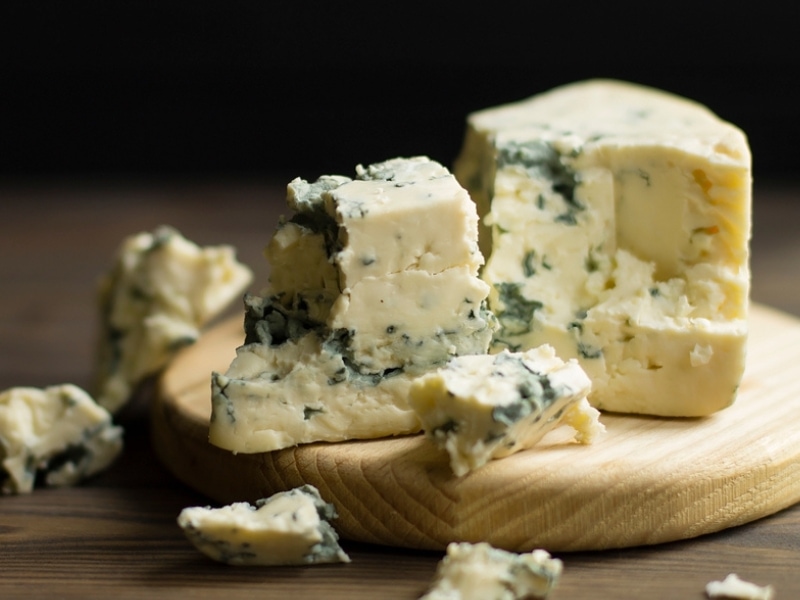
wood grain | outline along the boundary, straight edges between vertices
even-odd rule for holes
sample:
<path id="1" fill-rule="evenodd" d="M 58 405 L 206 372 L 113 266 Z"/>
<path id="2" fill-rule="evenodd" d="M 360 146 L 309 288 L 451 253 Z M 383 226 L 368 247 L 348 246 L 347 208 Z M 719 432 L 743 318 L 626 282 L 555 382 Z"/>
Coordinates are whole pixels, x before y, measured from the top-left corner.
<path id="1" fill-rule="evenodd" d="M 182 481 L 220 503 L 254 499 L 306 483 L 314 484 L 338 509 L 337 531 L 348 539 L 392 546 L 440 550 L 450 541 L 488 541 L 496 546 L 519 551 L 542 547 L 557 551 L 593 550 L 653 544 L 694 537 L 761 518 L 800 501 L 800 381 L 793 373 L 800 349 L 800 320 L 757 305 L 752 307 L 748 365 L 737 402 L 724 411 L 703 419 L 663 419 L 606 414 L 603 419 L 609 433 L 590 447 L 566 443 L 555 431 L 534 449 L 493 462 L 463 478 L 453 477 L 446 456 L 421 435 L 333 444 L 310 444 L 270 453 L 235 455 L 207 443 L 207 426 L 210 413 L 210 371 L 225 371 L 243 337 L 239 317 L 222 324 L 177 358 L 161 379 L 151 421 L 155 447 L 163 462 Z"/>

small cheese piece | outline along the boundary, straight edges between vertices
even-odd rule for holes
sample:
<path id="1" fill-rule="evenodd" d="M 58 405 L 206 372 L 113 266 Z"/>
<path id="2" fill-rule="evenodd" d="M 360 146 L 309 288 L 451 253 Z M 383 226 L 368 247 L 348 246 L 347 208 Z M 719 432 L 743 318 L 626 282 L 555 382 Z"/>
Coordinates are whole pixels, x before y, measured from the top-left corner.
<path id="1" fill-rule="evenodd" d="M 557 357 L 552 347 L 545 345 L 522 353 L 512 353 L 506 350 L 493 355 L 474 355 L 454 358 L 444 367 L 415 379 L 410 389 L 410 404 L 417 413 L 428 436 L 449 453 L 452 471 L 458 476 L 462 476 L 496 458 L 504 457 L 534 445 L 548 432 L 563 423 L 576 427 L 576 439 L 582 443 L 591 443 L 604 429 L 598 418 L 600 413 L 588 404 L 586 397 L 591 388 L 591 382 L 574 358 L 566 363 Z"/>
<path id="2" fill-rule="evenodd" d="M 476 202 L 484 225 L 482 244 L 487 261 L 481 276 L 491 285 L 490 306 L 501 323 L 493 348 L 525 349 L 549 342 L 563 358 L 577 357 L 592 380 L 591 404 L 604 410 L 670 416 L 702 416 L 718 411 L 734 401 L 744 368 L 747 328 L 751 186 L 751 157 L 745 134 L 697 103 L 652 89 L 616 81 L 594 80 L 570 85 L 515 103 L 470 114 L 465 140 L 454 171 Z"/>
<path id="3" fill-rule="evenodd" d="M 217 446 L 237 452 L 265 452 L 308 442 L 371 438 L 418 432 L 421 424 L 408 405 L 408 386 L 414 377 L 446 363 L 453 356 L 487 352 L 497 322 L 485 306 L 490 287 L 477 276 L 483 258 L 477 246 L 477 211 L 466 192 L 442 165 L 425 157 L 398 158 L 357 169 L 356 179 L 325 175 L 312 184 L 298 178 L 288 185 L 288 205 L 296 212 L 279 226 L 265 252 L 271 267 L 270 287 L 265 297 L 246 297 L 245 340 L 225 374 L 212 374 L 212 415 L 208 439 Z"/>
<path id="4" fill-rule="evenodd" d="M 163 226 L 152 231 L 134 235 L 124 240 L 118 252 L 113 269 L 102 281 L 99 295 L 101 335 L 98 344 L 97 401 L 114 414 L 125 404 L 140 382 L 161 370 L 181 348 L 196 341 L 202 327 L 224 310 L 236 297 L 240 297 L 253 277 L 248 267 L 236 261 L 234 249 L 229 246 L 199 247 L 171 227 Z"/>
<path id="5" fill-rule="evenodd" d="M 123 428 L 113 425 L 110 414 L 100 406 L 83 390 L 71 383 L 44 388 L 16 387 L 0 393 L 0 458 L 4 477 L 0 481 L 0 490 L 4 494 L 21 494 L 33 492 L 34 486 L 40 484 L 53 487 L 70 486 L 105 469 L 117 458 L 123 447 Z"/>
<path id="6" fill-rule="evenodd" d="M 453 542 L 448 545 L 446 555 L 438 565 L 435 581 L 430 590 L 419 600 L 525 600 L 546 598 L 557 585 L 563 569 L 562 561 L 551 557 L 547 551 L 540 549 L 527 553 L 518 554 L 495 548 L 484 542 L 474 544 Z"/>
<path id="7" fill-rule="evenodd" d="M 338 535 L 329 521 L 337 517 L 334 505 L 324 502 L 315 486 L 305 485 L 289 491 L 278 493 L 266 499 L 257 500 L 255 506 L 245 502 L 238 502 L 218 508 L 202 507 L 189 507 L 182 510 L 177 522 L 191 542 L 201 552 L 214 560 L 232 565 L 302 565 L 351 561 L 339 544 Z"/>
<path id="8" fill-rule="evenodd" d="M 722 581 L 715 581 L 709 582 L 706 586 L 706 594 L 708 598 L 713 599 L 746 600 L 772 600 L 774 597 L 774 588 L 771 586 L 761 586 L 742 580 L 736 574 L 731 573 Z"/>

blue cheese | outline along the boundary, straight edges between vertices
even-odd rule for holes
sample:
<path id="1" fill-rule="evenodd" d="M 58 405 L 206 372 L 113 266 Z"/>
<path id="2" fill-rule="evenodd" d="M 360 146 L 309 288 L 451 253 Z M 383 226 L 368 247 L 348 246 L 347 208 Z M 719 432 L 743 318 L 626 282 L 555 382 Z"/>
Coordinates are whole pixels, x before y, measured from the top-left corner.
<path id="1" fill-rule="evenodd" d="M 270 287 L 263 297 L 249 296 L 246 301 L 245 340 L 226 373 L 212 375 L 212 415 L 208 437 L 213 444 L 237 452 L 265 452 L 307 442 L 370 438 L 418 432 L 421 424 L 408 405 L 408 389 L 413 378 L 448 361 L 453 356 L 487 352 L 497 322 L 485 306 L 490 287 L 477 276 L 483 261 L 477 242 L 477 210 L 466 192 L 442 165 L 425 157 L 398 158 L 357 169 L 355 179 L 327 175 L 312 183 L 297 178 L 288 185 L 287 200 L 294 214 L 280 224 L 265 252 L 271 267 Z"/>
<path id="2" fill-rule="evenodd" d="M 0 463 L 3 477 L 0 481 L 0 490 L 4 494 L 23 494 L 32 492 L 36 485 L 59 487 L 73 485 L 105 469 L 114 462 L 123 448 L 122 428 L 113 424 L 110 414 L 100 406 L 83 390 L 71 383 L 44 388 L 16 387 L 0 393 Z"/>
<path id="3" fill-rule="evenodd" d="M 734 401 L 744 368 L 747 327 L 751 182 L 751 158 L 745 134 L 696 103 L 655 90 L 616 81 L 594 80 L 565 86 L 523 101 L 472 113 L 455 172 L 475 200 L 484 225 L 482 244 L 487 260 L 481 277 L 492 286 L 490 305 L 501 324 L 492 348 L 526 349 L 548 342 L 563 358 L 577 358 L 592 380 L 591 404 L 610 411 L 671 416 L 702 416 L 718 411 Z"/>
<path id="4" fill-rule="evenodd" d="M 125 405 L 139 383 L 163 369 L 181 348 L 196 341 L 203 326 L 223 311 L 234 298 L 241 296 L 253 277 L 250 269 L 236 260 L 233 247 L 227 246 L 199 247 L 171 227 L 164 226 L 126 238 L 119 248 L 113 269 L 102 281 L 99 296 L 101 333 L 98 345 L 96 396 L 99 403 L 114 414 Z"/>
<path id="5" fill-rule="evenodd" d="M 448 545 L 446 555 L 439 563 L 434 581 L 430 589 L 420 600 L 526 600 L 547 598 L 557 585 L 563 569 L 563 562 L 541 549 L 519 554 L 495 548 L 484 542 L 474 544 L 453 542 Z"/>
<path id="6" fill-rule="evenodd" d="M 301 306 L 314 319 L 332 330 L 347 331 L 351 337 L 348 347 L 355 362 L 370 372 L 396 368 L 412 360 L 424 363 L 439 362 L 453 355 L 486 351 L 493 330 L 483 307 L 489 288 L 477 275 L 484 258 L 478 249 L 477 214 L 469 196 L 445 167 L 425 157 L 412 157 L 357 168 L 357 179 L 325 176 L 312 184 L 298 178 L 288 185 L 288 204 L 296 214 L 278 229 L 265 254 L 271 266 L 270 295 L 288 307 Z"/>
<path id="7" fill-rule="evenodd" d="M 204 507 L 189 507 L 182 510 L 178 518 L 178 523 L 189 541 L 202 553 L 214 560 L 232 565 L 305 565 L 351 561 L 339 544 L 338 535 L 329 522 L 337 517 L 334 506 L 324 501 L 315 486 L 305 485 L 289 491 L 278 493 L 268 498 L 259 500 L 253 505 L 246 502 L 238 502 L 218 508 Z"/>
<path id="8" fill-rule="evenodd" d="M 209 440 L 212 444 L 234 452 L 251 453 L 269 451 L 312 441 L 342 441 L 355 438 L 369 438 L 419 431 L 419 421 L 407 405 L 406 397 L 412 376 L 404 371 L 361 373 L 348 358 L 347 339 L 328 336 L 320 329 L 307 330 L 305 324 L 281 313 L 275 305 L 255 297 L 249 297 L 246 324 L 248 342 L 238 350 L 236 357 L 225 374 L 215 373 L 212 377 L 212 414 L 209 429 Z"/>
<path id="9" fill-rule="evenodd" d="M 473 355 L 453 358 L 446 366 L 415 379 L 410 389 L 410 404 L 417 413 L 429 438 L 449 453 L 451 469 L 458 476 L 462 476 L 494 459 L 504 457 L 534 445 L 547 433 L 561 424 L 573 425 L 578 442 L 591 443 L 604 429 L 598 418 L 599 412 L 589 405 L 586 397 L 591 388 L 591 382 L 575 359 L 566 363 L 557 357 L 552 347 L 545 345 L 525 352 L 514 353 L 504 350 L 496 354 Z"/>

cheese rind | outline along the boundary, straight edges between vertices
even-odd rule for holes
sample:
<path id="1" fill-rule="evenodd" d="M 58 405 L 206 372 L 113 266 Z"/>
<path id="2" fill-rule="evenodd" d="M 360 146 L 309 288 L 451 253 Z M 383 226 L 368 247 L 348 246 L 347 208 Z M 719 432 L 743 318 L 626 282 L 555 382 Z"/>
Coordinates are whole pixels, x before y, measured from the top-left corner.
<path id="1" fill-rule="evenodd" d="M 520 102 L 477 112 L 469 117 L 468 128 L 455 171 L 476 202 L 484 226 L 482 244 L 487 260 L 481 277 L 492 286 L 489 302 L 501 325 L 492 347 L 522 349 L 549 343 L 564 358 L 577 358 L 592 380 L 591 404 L 604 410 L 670 416 L 704 416 L 726 407 L 734 400 L 744 368 L 747 332 L 751 182 L 751 157 L 744 133 L 696 103 L 656 90 L 615 81 L 595 80 L 565 86 Z"/>
<path id="2" fill-rule="evenodd" d="M 533 446 L 550 431 L 561 424 L 571 424 L 575 426 L 579 443 L 590 443 L 605 429 L 598 421 L 599 413 L 585 401 L 592 384 L 575 359 L 566 363 L 557 357 L 551 346 L 544 346 L 513 354 L 504 349 L 501 353 L 455 357 L 446 366 L 415 379 L 409 391 L 411 407 L 416 411 L 429 438 L 449 453 L 451 469 L 459 477 L 494 460 Z"/>
<path id="3" fill-rule="evenodd" d="M 40 480 L 43 485 L 57 487 L 73 485 L 109 467 L 121 452 L 123 445 L 121 427 L 113 425 L 111 415 L 94 401 L 83 389 L 71 384 L 64 384 L 45 388 L 15 387 L 0 393 L 0 458 L 5 477 L 0 481 L 2 494 L 23 494 L 32 492 Z"/>
<path id="4" fill-rule="evenodd" d="M 547 598 L 559 581 L 563 568 L 562 560 L 551 557 L 546 550 L 538 549 L 528 553 L 518 554 L 495 548 L 484 542 L 474 544 L 453 542 L 448 545 L 446 555 L 438 565 L 435 579 L 430 589 L 420 600 L 518 600 Z"/>
<path id="5" fill-rule="evenodd" d="M 487 352 L 497 322 L 485 306 L 490 287 L 477 276 L 483 258 L 477 246 L 477 213 L 470 197 L 442 165 L 425 157 L 394 159 L 357 169 L 356 180 L 341 176 L 325 176 L 312 183 L 297 178 L 288 185 L 287 201 L 294 214 L 282 221 L 264 253 L 271 265 L 270 286 L 265 297 L 246 297 L 245 341 L 225 374 L 212 374 L 212 415 L 208 438 L 213 444 L 237 452 L 265 452 L 308 442 L 371 438 L 419 431 L 419 421 L 408 405 L 408 388 L 412 378 L 443 364 L 453 356 Z"/>
<path id="6" fill-rule="evenodd" d="M 199 337 L 201 328 L 225 309 L 233 299 L 243 293 L 253 277 L 250 269 L 236 260 L 232 246 L 211 246 L 202 248 L 185 238 L 174 228 L 162 226 L 150 232 L 143 232 L 126 238 L 119 248 L 113 268 L 101 282 L 99 297 L 101 331 L 97 347 L 96 395 L 98 403 L 114 414 L 125 405 L 139 383 L 160 371 L 182 347 L 194 343 Z"/>
<path id="7" fill-rule="evenodd" d="M 277 493 L 269 498 L 258 500 L 254 506 L 246 502 L 237 502 L 219 508 L 201 507 L 189 507 L 182 510 L 178 517 L 178 523 L 191 543 L 204 554 L 214 560 L 232 565 L 304 565 L 351 561 L 339 544 L 338 535 L 330 523 L 337 515 L 334 506 L 324 501 L 315 486 L 305 485 L 289 491 Z"/>

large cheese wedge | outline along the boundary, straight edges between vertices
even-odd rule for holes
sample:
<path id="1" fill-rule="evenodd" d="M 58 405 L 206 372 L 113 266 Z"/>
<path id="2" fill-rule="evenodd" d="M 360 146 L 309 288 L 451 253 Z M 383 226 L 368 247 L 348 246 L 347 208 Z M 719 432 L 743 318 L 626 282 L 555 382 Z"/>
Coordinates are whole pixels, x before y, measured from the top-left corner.
<path id="1" fill-rule="evenodd" d="M 577 358 L 593 382 L 589 401 L 602 410 L 669 416 L 702 416 L 723 409 L 734 401 L 745 363 L 746 321 L 750 280 L 748 250 L 751 227 L 751 157 L 745 134 L 700 104 L 664 92 L 619 81 L 594 80 L 567 85 L 516 103 L 470 114 L 464 144 L 453 171 L 476 202 L 483 224 L 481 243 L 487 261 L 481 277 L 491 285 L 490 304 L 500 323 L 492 347 L 518 350 L 550 343 L 562 358 Z"/>

